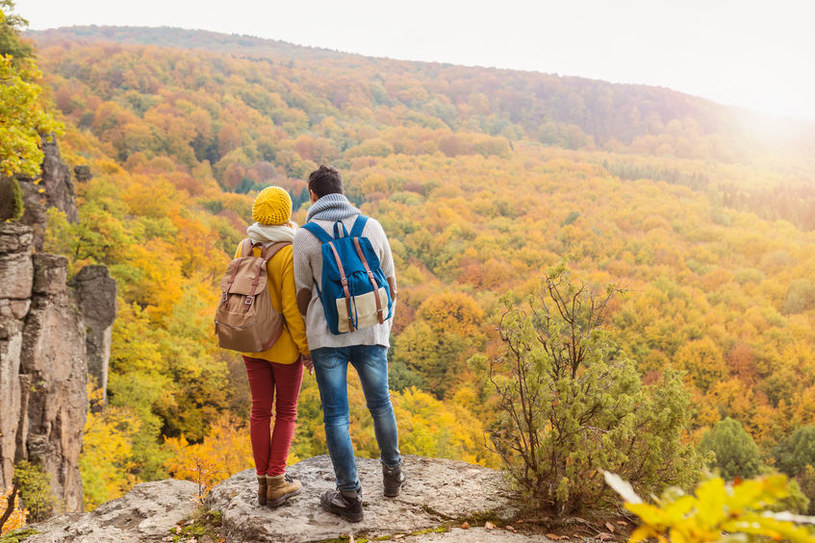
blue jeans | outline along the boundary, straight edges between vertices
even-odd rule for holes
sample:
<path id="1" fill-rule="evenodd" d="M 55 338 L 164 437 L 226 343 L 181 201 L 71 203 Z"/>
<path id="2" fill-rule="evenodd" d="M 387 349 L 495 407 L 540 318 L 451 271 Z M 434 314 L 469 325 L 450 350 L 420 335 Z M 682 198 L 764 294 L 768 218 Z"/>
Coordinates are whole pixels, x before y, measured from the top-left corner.
<path id="1" fill-rule="evenodd" d="M 395 418 L 389 395 L 388 378 L 387 347 L 378 345 L 357 345 L 348 347 L 315 349 L 311 352 L 323 410 L 327 444 L 337 480 L 337 489 L 343 491 L 355 491 L 361 487 L 357 474 L 354 452 L 349 432 L 349 410 L 347 388 L 347 366 L 350 361 L 359 375 L 368 408 L 373 418 L 376 439 L 381 453 L 381 462 L 390 467 L 400 465 L 402 460 L 398 446 L 398 432 Z"/>

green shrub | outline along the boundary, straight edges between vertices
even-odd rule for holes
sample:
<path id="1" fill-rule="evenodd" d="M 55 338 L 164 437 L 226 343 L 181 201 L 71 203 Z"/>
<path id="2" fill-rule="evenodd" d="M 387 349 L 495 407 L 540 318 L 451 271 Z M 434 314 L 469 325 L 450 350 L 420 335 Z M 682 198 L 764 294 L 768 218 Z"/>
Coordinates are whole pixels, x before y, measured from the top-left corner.
<path id="1" fill-rule="evenodd" d="M 17 221 L 21 219 L 25 210 L 22 191 L 18 181 L 13 177 L 2 177 L 0 180 L 0 220 L 10 220 Z"/>
<path id="2" fill-rule="evenodd" d="M 602 326 L 607 304 L 619 291 L 611 286 L 600 298 L 583 285 L 571 282 L 564 264 L 548 273 L 539 296 L 531 296 L 526 305 L 516 304 L 508 297 L 503 298 L 506 308 L 499 330 L 504 343 L 503 354 L 489 361 L 486 373 L 498 394 L 500 409 L 498 420 L 488 429 L 492 444 L 515 484 L 537 508 L 563 513 L 602 506 L 610 496 L 599 469 L 612 469 L 639 485 L 655 490 L 670 485 L 686 485 L 698 478 L 702 464 L 692 447 L 682 443 L 681 434 L 691 420 L 690 398 L 677 372 L 666 373 L 658 385 L 643 388 L 633 362 L 618 354 L 619 350 Z"/>
<path id="3" fill-rule="evenodd" d="M 15 463 L 14 474 L 14 479 L 19 488 L 19 497 L 29 514 L 28 519 L 31 522 L 39 522 L 53 515 L 58 503 L 56 497 L 52 494 L 50 476 L 43 471 L 41 466 L 23 460 Z"/>

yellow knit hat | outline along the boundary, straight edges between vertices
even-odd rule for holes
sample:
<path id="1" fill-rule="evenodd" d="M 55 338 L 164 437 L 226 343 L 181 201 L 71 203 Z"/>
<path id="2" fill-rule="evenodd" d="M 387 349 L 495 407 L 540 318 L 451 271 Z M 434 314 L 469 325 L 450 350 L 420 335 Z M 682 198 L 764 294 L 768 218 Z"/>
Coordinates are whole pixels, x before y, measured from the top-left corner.
<path id="1" fill-rule="evenodd" d="M 262 190 L 256 197 L 253 205 L 252 214 L 253 220 L 263 225 L 282 225 L 286 223 L 290 220 L 292 212 L 292 201 L 287 191 L 280 187 L 275 186 L 271 186 Z"/>

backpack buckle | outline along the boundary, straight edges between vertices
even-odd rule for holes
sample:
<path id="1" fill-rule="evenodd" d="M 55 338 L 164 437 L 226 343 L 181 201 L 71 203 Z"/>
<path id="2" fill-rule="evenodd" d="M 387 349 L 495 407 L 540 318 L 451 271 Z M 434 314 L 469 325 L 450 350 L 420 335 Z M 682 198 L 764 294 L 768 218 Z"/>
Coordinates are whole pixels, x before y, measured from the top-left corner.
<path id="1" fill-rule="evenodd" d="M 250 296 L 247 296 L 244 302 L 247 306 L 251 305 L 253 303 L 254 297 L 253 295 L 248 295 Z"/>
<path id="2" fill-rule="evenodd" d="M 226 303 L 228 300 L 228 294 L 227 292 L 223 292 L 222 298 L 222 302 Z"/>

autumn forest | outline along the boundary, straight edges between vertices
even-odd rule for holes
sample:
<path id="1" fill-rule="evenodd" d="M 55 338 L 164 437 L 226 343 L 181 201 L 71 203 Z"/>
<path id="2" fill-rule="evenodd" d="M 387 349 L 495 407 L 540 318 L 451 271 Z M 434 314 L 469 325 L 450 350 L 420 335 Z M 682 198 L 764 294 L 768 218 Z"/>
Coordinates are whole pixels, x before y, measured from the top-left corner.
<path id="1" fill-rule="evenodd" d="M 802 514 L 815 508 L 815 124 L 772 119 L 664 89 L 534 73 L 371 58 L 246 37 L 162 28 L 75 27 L 24 34 L 33 43 L 46 100 L 63 128 L 58 142 L 66 162 L 91 166 L 92 179 L 77 184 L 79 223 L 51 210 L 46 250 L 68 256 L 72 273 L 87 264 L 106 264 L 119 286 L 119 311 L 113 331 L 107 405 L 88 414 L 81 467 L 87 509 L 119 496 L 138 482 L 172 476 L 215 483 L 253 465 L 248 435 L 249 390 L 240 356 L 217 348 L 212 323 L 220 278 L 251 219 L 252 198 L 264 187 L 277 184 L 291 192 L 298 224 L 305 220 L 307 174 L 324 162 L 342 170 L 349 199 L 383 224 L 394 252 L 400 296 L 391 342 L 390 381 L 403 452 L 501 467 L 502 454 L 494 439 L 503 404 L 487 369 L 506 357 L 514 309 L 541 295 L 552 269 L 596 293 L 614 292 L 605 307 L 603 357 L 628 369 L 653 415 L 636 428 L 676 428 L 677 448 L 731 477 L 781 470 L 797 482 Z M 326 452 L 317 382 L 305 375 L 291 462 Z M 352 435 L 358 455 L 379 456 L 358 381 L 351 392 Z M 640 483 L 659 484 L 658 468 Z"/>

